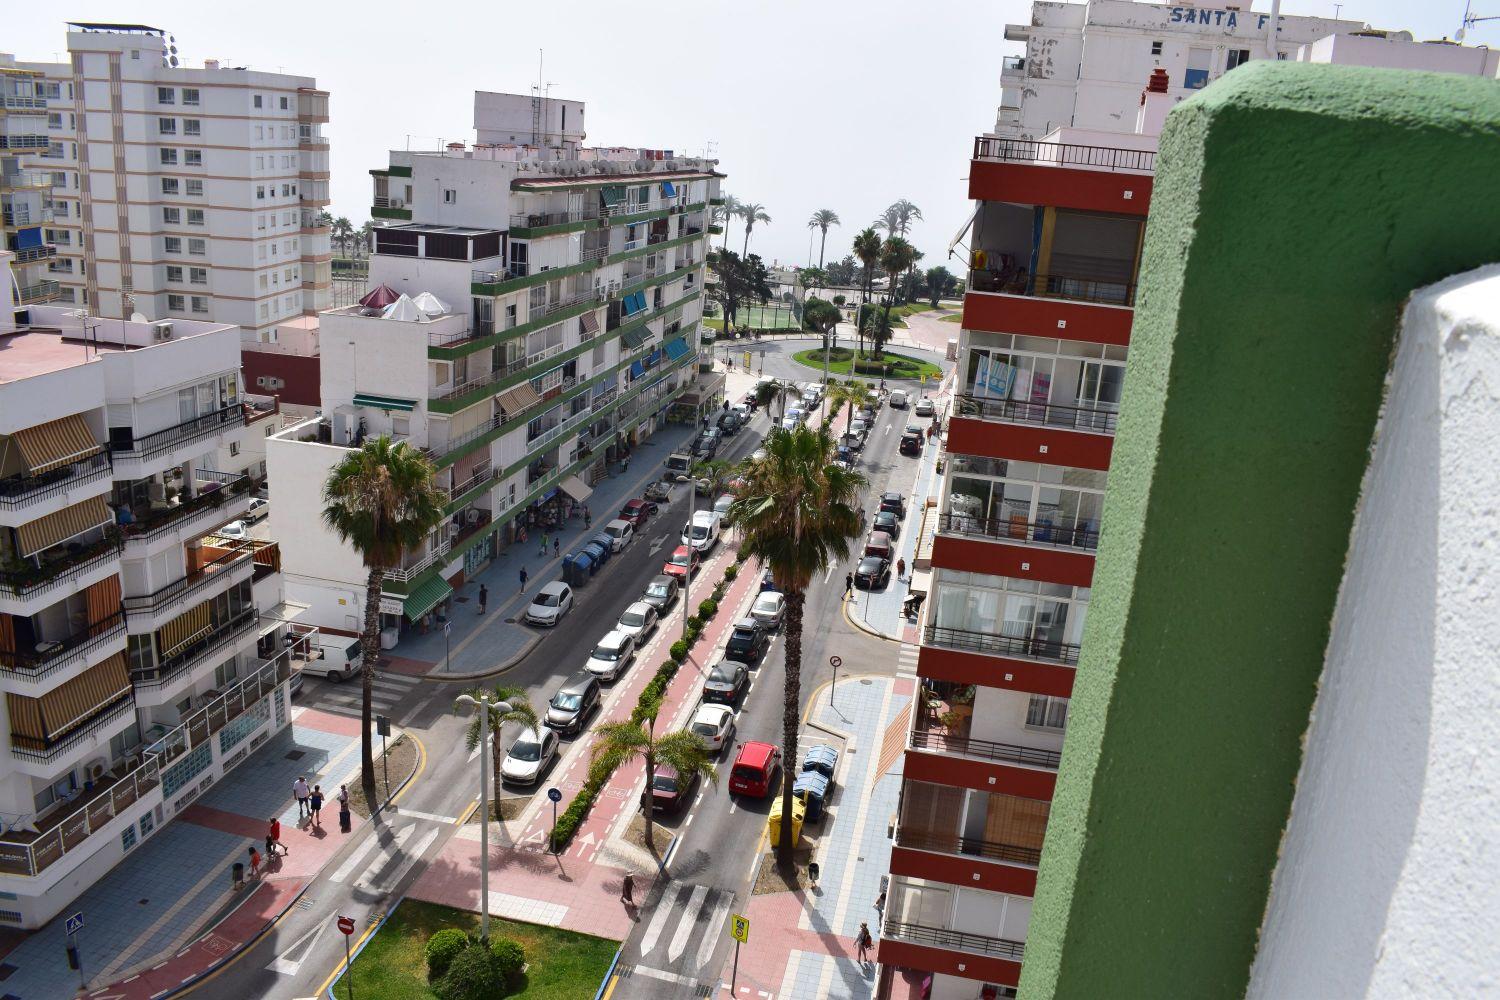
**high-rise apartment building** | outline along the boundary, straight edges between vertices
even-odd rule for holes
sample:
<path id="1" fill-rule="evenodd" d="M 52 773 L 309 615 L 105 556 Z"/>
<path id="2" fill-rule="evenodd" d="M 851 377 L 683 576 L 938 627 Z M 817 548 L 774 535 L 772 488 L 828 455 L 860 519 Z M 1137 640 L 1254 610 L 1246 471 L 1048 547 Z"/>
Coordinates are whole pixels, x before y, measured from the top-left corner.
<path id="1" fill-rule="evenodd" d="M 12 56 L 0 56 L 6 90 L 5 129 L 27 152 L 13 173 L 6 153 L 6 205 L 17 199 L 9 179 L 24 186 L 42 229 L 35 235 L 12 241 L 18 254 L 47 254 L 46 297 L 85 308 L 97 316 L 127 320 L 138 314 L 151 321 L 174 317 L 238 325 L 249 342 L 266 341 L 280 322 L 328 307 L 331 299 L 329 232 L 317 217 L 328 201 L 328 147 L 320 126 L 328 121 L 328 95 L 310 78 L 225 66 L 210 58 L 198 69 L 178 65 L 175 42 L 165 31 L 140 25 L 71 23 L 67 35 L 68 63 L 18 63 Z"/>
<path id="2" fill-rule="evenodd" d="M 0 561 L 0 925 L 39 927 L 287 722 L 291 625 L 281 606 L 279 552 L 274 542 L 228 542 L 213 532 L 246 513 L 249 479 L 213 469 L 213 454 L 252 430 L 255 412 L 244 403 L 239 382 L 239 331 L 231 325 L 171 319 L 148 323 L 80 316 L 75 308 L 53 304 L 17 308 L 10 295 L 9 252 L 0 257 Z"/>
<path id="3" fill-rule="evenodd" d="M 368 302 L 320 315 L 322 416 L 273 436 L 267 447 L 273 532 L 286 546 L 289 597 L 310 606 L 309 621 L 355 633 L 362 628 L 366 573 L 354 551 L 326 530 L 319 517 L 321 483 L 349 448 L 376 434 L 409 441 L 430 455 L 447 502 L 445 522 L 386 576 L 381 609 L 387 628 L 421 620 L 490 560 L 542 504 L 587 500 L 591 486 L 625 450 L 655 431 L 681 406 L 690 421 L 716 389 L 697 378 L 697 336 L 711 209 L 720 197 L 715 162 L 652 149 L 584 147 L 582 103 L 479 92 L 474 99 L 478 144 L 428 152 L 391 152 L 388 166 L 375 170 L 373 214 L 391 223 L 375 231 Z"/>
<path id="4" fill-rule="evenodd" d="M 25 168 L 26 159 L 48 148 L 46 84 L 41 73 L 7 67 L 0 56 L 0 204 L 3 208 L 3 242 L 0 248 L 11 251 L 14 301 L 24 304 L 48 302 L 58 296 L 59 284 L 50 273 L 58 249 L 48 240 L 44 225 L 51 221 L 50 192 L 53 177 L 45 171 Z"/>

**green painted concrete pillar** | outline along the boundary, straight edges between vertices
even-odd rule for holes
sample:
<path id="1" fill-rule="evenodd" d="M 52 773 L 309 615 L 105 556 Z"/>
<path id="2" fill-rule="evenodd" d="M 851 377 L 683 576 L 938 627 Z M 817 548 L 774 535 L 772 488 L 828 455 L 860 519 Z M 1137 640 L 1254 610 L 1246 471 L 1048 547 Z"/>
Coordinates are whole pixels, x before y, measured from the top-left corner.
<path id="1" fill-rule="evenodd" d="M 1237 70 L 1171 112 L 1162 138 L 1127 374 L 1090 609 L 1058 788 L 1052 808 L 1021 982 L 1023 998 L 1227 998 L 1243 996 L 1294 785 L 1401 309 L 1410 290 L 1500 257 L 1500 84 L 1479 78 L 1259 61 Z"/>

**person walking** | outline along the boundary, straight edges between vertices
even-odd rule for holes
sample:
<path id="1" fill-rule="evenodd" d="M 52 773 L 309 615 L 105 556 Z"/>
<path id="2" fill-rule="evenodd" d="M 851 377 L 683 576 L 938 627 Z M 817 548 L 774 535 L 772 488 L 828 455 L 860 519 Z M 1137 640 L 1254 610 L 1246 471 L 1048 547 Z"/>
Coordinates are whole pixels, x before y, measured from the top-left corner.
<path id="1" fill-rule="evenodd" d="M 321 791 L 321 786 L 314 786 L 309 799 L 310 815 L 315 825 L 321 828 L 320 812 L 324 801 L 324 797 Z"/>
<path id="2" fill-rule="evenodd" d="M 634 876 L 633 872 L 626 872 L 622 880 L 622 886 L 620 900 L 628 906 L 633 906 L 633 898 Z"/>
<path id="3" fill-rule="evenodd" d="M 486 610 L 488 595 L 487 585 L 481 584 L 478 594 L 478 613 L 482 615 Z"/>
<path id="4" fill-rule="evenodd" d="M 519 571 L 519 588 L 521 592 L 524 592 L 528 578 L 528 573 L 526 567 L 522 566 Z"/>
<path id="5" fill-rule="evenodd" d="M 258 877 L 261 860 L 261 856 L 253 844 L 248 848 L 249 857 L 250 873 L 252 877 Z"/>
<path id="6" fill-rule="evenodd" d="M 854 595 L 854 576 L 852 572 L 846 573 L 846 589 L 845 598 L 852 598 Z"/>
<path id="7" fill-rule="evenodd" d="M 861 922 L 856 941 L 859 962 L 863 965 L 868 963 L 868 952 L 873 943 L 870 931 L 866 922 Z"/>
<path id="8" fill-rule="evenodd" d="M 904 580 L 906 576 L 906 566 L 904 558 L 898 558 L 897 565 L 897 577 L 898 581 Z"/>
<path id="9" fill-rule="evenodd" d="M 583 513 L 586 529 L 591 528 L 592 519 L 591 518 L 591 512 L 587 504 L 584 504 L 583 509 Z"/>
<path id="10" fill-rule="evenodd" d="M 547 534 L 544 530 L 540 536 L 539 556 L 545 557 L 547 552 Z"/>
<path id="11" fill-rule="evenodd" d="M 349 795 L 346 784 L 341 786 L 336 798 L 339 804 L 339 818 L 340 830 L 346 834 L 352 830 L 352 821 L 349 804 Z"/>
<path id="12" fill-rule="evenodd" d="M 308 813 L 310 790 L 304 775 L 299 777 L 295 781 L 293 786 L 294 796 L 298 804 L 299 820 L 305 817 Z"/>
<path id="13" fill-rule="evenodd" d="M 560 537 L 554 535 L 553 540 L 553 550 L 554 556 L 560 555 Z"/>
<path id="14" fill-rule="evenodd" d="M 272 816 L 269 820 L 268 830 L 265 842 L 266 854 L 268 858 L 275 856 L 279 847 L 283 857 L 290 852 L 281 841 L 281 826 L 278 818 Z"/>
<path id="15" fill-rule="evenodd" d="M 886 901 L 887 891 L 882 888 L 873 906 L 877 911 L 878 918 L 883 919 L 883 911 Z"/>

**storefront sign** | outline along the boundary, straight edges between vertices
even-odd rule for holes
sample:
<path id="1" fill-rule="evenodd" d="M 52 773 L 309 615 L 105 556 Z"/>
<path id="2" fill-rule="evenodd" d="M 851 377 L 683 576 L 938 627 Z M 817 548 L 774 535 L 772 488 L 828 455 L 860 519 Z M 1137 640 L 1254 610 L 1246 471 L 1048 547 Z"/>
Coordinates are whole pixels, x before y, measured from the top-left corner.
<path id="1" fill-rule="evenodd" d="M 1239 27 L 1239 17 L 1246 17 L 1247 25 L 1252 18 L 1255 22 L 1255 30 L 1263 31 L 1269 18 L 1268 14 L 1244 11 L 1175 6 L 1169 9 L 1169 23 L 1194 24 L 1205 27 L 1218 27 L 1233 30 Z"/>
<path id="2" fill-rule="evenodd" d="M 381 596 L 379 609 L 381 614 L 401 615 L 404 611 L 404 599 L 397 597 Z"/>

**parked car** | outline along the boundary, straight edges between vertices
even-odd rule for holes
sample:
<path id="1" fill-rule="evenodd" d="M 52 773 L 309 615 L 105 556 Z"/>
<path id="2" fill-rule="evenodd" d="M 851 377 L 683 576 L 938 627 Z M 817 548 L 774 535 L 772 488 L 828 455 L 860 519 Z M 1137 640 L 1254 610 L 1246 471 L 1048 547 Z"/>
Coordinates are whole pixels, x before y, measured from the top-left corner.
<path id="1" fill-rule="evenodd" d="M 929 418 L 933 416 L 935 412 L 935 406 L 930 398 L 925 396 L 918 400 L 913 409 L 913 414 L 918 417 L 924 417 Z"/>
<path id="2" fill-rule="evenodd" d="M 658 622 L 658 611 L 652 604 L 643 600 L 632 603 L 622 614 L 615 628 L 633 637 L 639 646 L 639 640 L 653 632 Z"/>
<path id="3" fill-rule="evenodd" d="M 524 616 L 527 623 L 536 625 L 555 626 L 573 606 L 573 594 L 570 586 L 560 581 L 554 581 L 547 584 L 535 595 Z"/>
<path id="4" fill-rule="evenodd" d="M 872 524 L 872 530 L 887 533 L 893 540 L 899 537 L 900 529 L 900 521 L 896 514 L 890 511 L 882 509 L 875 515 Z"/>
<path id="5" fill-rule="evenodd" d="M 725 650 L 725 656 L 747 664 L 757 662 L 765 653 L 769 647 L 769 637 L 760 622 L 753 617 L 747 617 L 735 622 Z"/>
<path id="6" fill-rule="evenodd" d="M 690 574 L 696 574 L 699 569 L 700 557 L 697 551 L 687 545 L 680 545 L 674 549 L 673 553 L 665 563 L 662 570 L 663 574 L 679 581 L 686 580 Z"/>
<path id="7" fill-rule="evenodd" d="M 652 788 L 652 806 L 654 810 L 678 814 L 693 798 L 701 777 L 700 773 L 695 771 L 684 781 L 675 769 L 667 765 L 658 765 L 654 772 Z"/>
<path id="8" fill-rule="evenodd" d="M 704 704 L 699 707 L 690 726 L 691 731 L 705 742 L 716 754 L 732 743 L 736 728 L 733 710 L 726 706 L 714 704 Z"/>
<path id="9" fill-rule="evenodd" d="M 750 612 L 751 616 L 768 629 L 777 630 L 781 627 L 785 610 L 785 598 L 781 593 L 774 591 L 762 591 L 757 597 Z"/>
<path id="10" fill-rule="evenodd" d="M 773 570 L 768 568 L 763 571 L 761 580 L 760 589 L 762 593 L 769 592 L 774 592 L 779 589 L 775 580 Z"/>
<path id="11" fill-rule="evenodd" d="M 718 542 L 720 533 L 720 517 L 712 511 L 699 511 L 693 515 L 692 520 L 685 526 L 680 539 L 682 544 L 691 546 L 701 554 L 707 552 Z"/>
<path id="12" fill-rule="evenodd" d="M 695 458 L 705 461 L 712 459 L 717 452 L 719 441 L 719 435 L 716 429 L 703 432 L 695 441 L 693 447 L 693 454 Z"/>
<path id="13" fill-rule="evenodd" d="M 868 435 L 869 423 L 857 417 L 849 423 L 849 435 L 858 437 L 862 441 Z"/>
<path id="14" fill-rule="evenodd" d="M 221 538 L 231 540 L 246 540 L 251 538 L 248 525 L 245 520 L 236 520 L 221 527 L 212 533 Z"/>
<path id="15" fill-rule="evenodd" d="M 718 660 L 710 669 L 705 684 L 703 700 L 711 702 L 733 703 L 743 690 L 748 679 L 748 668 L 745 663 L 725 658 Z"/>
<path id="16" fill-rule="evenodd" d="M 838 441 L 838 450 L 841 459 L 852 462 L 854 454 L 861 452 L 865 444 L 865 439 L 864 435 L 850 432 L 841 436 Z"/>
<path id="17" fill-rule="evenodd" d="M 612 682 L 627 669 L 635 655 L 635 640 L 633 636 L 621 630 L 613 629 L 599 640 L 585 665 L 586 671 L 603 680 Z"/>
<path id="18" fill-rule="evenodd" d="M 907 392 L 901 389 L 893 389 L 889 395 L 889 405 L 894 409 L 906 409 L 909 404 L 909 398 Z"/>
<path id="19" fill-rule="evenodd" d="M 869 590 L 882 590 L 888 585 L 890 577 L 890 564 L 888 559 L 875 555 L 867 555 L 862 557 L 854 573 L 854 582 L 856 587 Z"/>
<path id="20" fill-rule="evenodd" d="M 898 450 L 900 454 L 910 456 L 920 456 L 923 452 L 925 441 L 924 434 L 907 432 L 901 437 Z"/>
<path id="21" fill-rule="evenodd" d="M 880 498 L 879 510 L 883 512 L 891 512 L 899 518 L 904 518 L 906 514 L 906 506 L 904 494 L 896 492 L 884 492 Z"/>
<path id="22" fill-rule="evenodd" d="M 732 436 L 740 431 L 746 419 L 742 417 L 739 411 L 732 409 L 721 411 L 717 421 L 718 428 L 723 436 Z"/>
<path id="23" fill-rule="evenodd" d="M 630 523 L 622 519 L 614 519 L 604 526 L 604 533 L 608 535 L 610 539 L 612 552 L 617 553 L 624 549 L 630 542 L 634 535 L 634 528 Z"/>
<path id="24" fill-rule="evenodd" d="M 749 741 L 740 746 L 730 774 L 729 793 L 761 798 L 768 796 L 773 790 L 775 779 L 781 767 L 782 750 L 772 744 L 756 741 Z"/>
<path id="25" fill-rule="evenodd" d="M 674 576 L 663 574 L 656 577 L 647 585 L 641 597 L 641 601 L 652 606 L 660 614 L 676 600 L 680 587 L 679 581 Z"/>
<path id="26" fill-rule="evenodd" d="M 600 704 L 600 687 L 598 679 L 586 671 L 582 671 L 565 681 L 549 701 L 548 708 L 544 721 L 548 727 L 563 734 L 577 734 L 581 731 L 587 718 Z"/>
<path id="27" fill-rule="evenodd" d="M 659 503 L 671 501 L 671 481 L 661 480 L 648 484 L 643 493 L 644 499 L 650 503 Z"/>
<path id="28" fill-rule="evenodd" d="M 880 531 L 872 531 L 867 539 L 862 554 L 881 556 L 889 562 L 894 558 L 894 548 L 891 537 L 887 533 Z"/>
<path id="29" fill-rule="evenodd" d="M 626 502 L 618 515 L 618 519 L 628 522 L 635 531 L 644 527 L 651 514 L 655 513 L 654 506 L 651 502 L 639 499 L 633 499 Z"/>
<path id="30" fill-rule="evenodd" d="M 250 501 L 244 520 L 248 523 L 258 522 L 266 518 L 269 513 L 269 501 L 258 497 L 253 497 Z"/>
<path id="31" fill-rule="evenodd" d="M 735 499 L 734 494 L 724 493 L 715 502 L 712 512 L 722 520 L 726 516 Z"/>
<path id="32" fill-rule="evenodd" d="M 693 462 L 693 455 L 688 452 L 677 452 L 672 454 L 667 458 L 664 468 L 665 474 L 663 478 L 677 482 L 686 482 Z"/>
<path id="33" fill-rule="evenodd" d="M 873 407 L 867 405 L 858 408 L 856 412 L 856 418 L 864 423 L 868 427 L 873 425 L 876 413 Z"/>
<path id="34" fill-rule="evenodd" d="M 511 745 L 501 766 L 501 779 L 503 783 L 518 785 L 535 785 L 556 757 L 560 743 L 557 734 L 548 728 L 542 726 L 539 730 L 524 730 Z"/>

